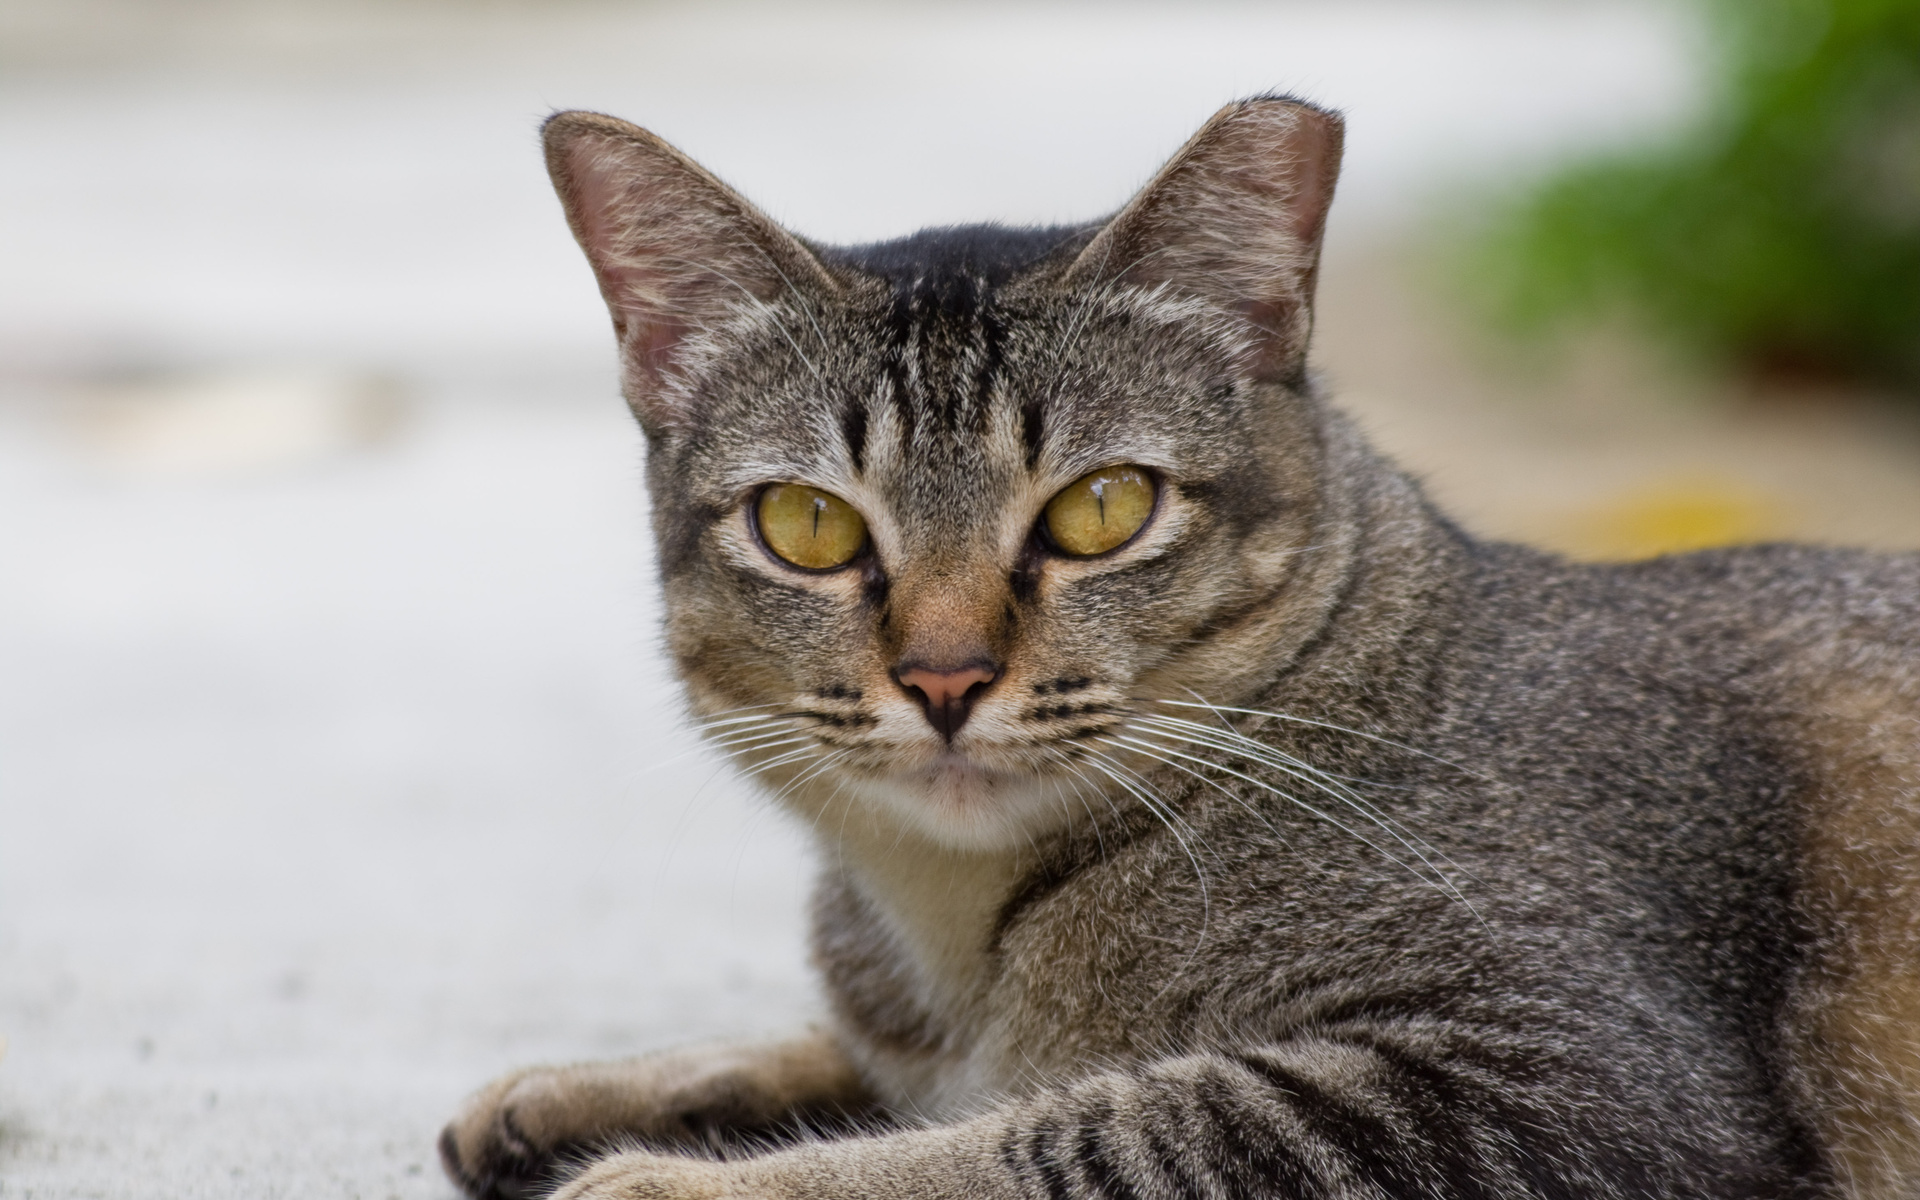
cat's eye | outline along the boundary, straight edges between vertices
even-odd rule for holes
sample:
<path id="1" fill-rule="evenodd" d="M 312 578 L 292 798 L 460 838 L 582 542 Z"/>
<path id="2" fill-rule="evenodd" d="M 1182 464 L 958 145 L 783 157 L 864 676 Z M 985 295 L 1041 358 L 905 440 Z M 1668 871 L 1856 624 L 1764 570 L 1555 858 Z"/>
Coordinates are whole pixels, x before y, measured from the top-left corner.
<path id="1" fill-rule="evenodd" d="M 1054 545 L 1066 554 L 1083 557 L 1101 554 L 1123 545 L 1139 531 L 1153 512 L 1156 500 L 1156 486 L 1151 476 L 1139 466 L 1119 465 L 1090 473 L 1059 492 L 1048 502 L 1044 514 L 1045 530 Z"/>
<path id="2" fill-rule="evenodd" d="M 844 565 L 857 557 L 867 544 L 866 522 L 852 506 L 835 495 L 804 485 L 788 483 L 769 486 L 761 492 L 756 505 L 756 518 L 761 538 L 772 552 L 790 564 L 810 570 L 830 570 Z"/>

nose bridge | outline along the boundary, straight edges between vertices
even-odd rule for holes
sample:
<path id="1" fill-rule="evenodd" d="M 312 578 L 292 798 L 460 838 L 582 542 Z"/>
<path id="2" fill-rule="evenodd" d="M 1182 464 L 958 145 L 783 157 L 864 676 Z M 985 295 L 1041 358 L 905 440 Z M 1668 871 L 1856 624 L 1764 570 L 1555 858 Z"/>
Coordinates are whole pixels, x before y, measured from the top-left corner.
<path id="1" fill-rule="evenodd" d="M 986 668 L 998 674 L 1008 651 L 1012 625 L 1007 616 L 1011 596 L 1002 525 L 1012 480 L 992 459 L 991 446 L 981 438 L 949 438 L 953 431 L 941 426 L 920 431 L 927 444 L 913 469 L 886 479 L 889 506 L 895 518 L 894 542 L 887 557 L 888 595 L 879 633 L 894 670 L 922 668 L 944 673 L 970 668 Z"/>
<path id="2" fill-rule="evenodd" d="M 976 666 L 998 667 L 1005 655 L 1005 586 L 983 562 L 968 569 L 956 564 L 927 572 L 894 588 L 892 606 L 900 632 L 895 668 L 922 668 L 945 672 Z"/>

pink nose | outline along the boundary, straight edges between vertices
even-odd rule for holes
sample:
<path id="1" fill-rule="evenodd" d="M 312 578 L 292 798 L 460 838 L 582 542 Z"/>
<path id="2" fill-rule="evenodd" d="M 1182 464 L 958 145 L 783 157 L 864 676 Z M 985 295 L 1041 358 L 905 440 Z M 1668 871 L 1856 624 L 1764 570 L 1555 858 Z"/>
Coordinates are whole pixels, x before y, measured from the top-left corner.
<path id="1" fill-rule="evenodd" d="M 997 667 L 983 663 L 973 663 L 953 670 L 941 670 L 915 665 L 896 670 L 895 678 L 909 693 L 917 693 L 929 722 L 949 742 L 966 721 L 975 702 L 997 675 Z"/>

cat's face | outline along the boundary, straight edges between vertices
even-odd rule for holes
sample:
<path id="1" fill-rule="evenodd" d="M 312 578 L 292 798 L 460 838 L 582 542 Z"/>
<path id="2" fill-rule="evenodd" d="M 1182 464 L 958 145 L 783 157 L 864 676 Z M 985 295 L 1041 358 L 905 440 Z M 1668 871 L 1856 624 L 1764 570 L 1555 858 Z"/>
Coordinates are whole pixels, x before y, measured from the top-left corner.
<path id="1" fill-rule="evenodd" d="M 724 360 L 752 366 L 707 379 L 699 432 L 655 444 L 651 472 L 665 555 L 670 645 L 702 713 L 720 717 L 717 733 L 766 734 L 763 752 L 742 740 L 749 762 L 792 756 L 775 780 L 803 772 L 944 838 L 976 843 L 1020 836 L 1102 801 L 1128 758 L 1108 742 L 1141 687 L 1165 694 L 1214 624 L 1257 601 L 1285 570 L 1285 551 L 1304 546 L 1313 485 L 1310 461 L 1283 461 L 1286 394 L 1245 378 L 1232 327 L 1149 293 L 1059 294 L 1042 287 L 956 304 L 856 281 L 841 302 L 806 313 L 778 304 L 732 332 Z M 1097 508 L 1111 504 L 1118 546 L 1101 546 Z M 808 518 L 826 512 L 827 536 L 812 537 Z M 1095 535 L 1080 528 L 1090 499 Z"/>
<path id="2" fill-rule="evenodd" d="M 561 149 L 555 176 L 608 294 L 627 355 L 628 390 L 650 435 L 649 468 L 667 597 L 669 644 L 708 735 L 820 821 L 878 814 L 948 844 L 987 848 L 1017 843 L 1127 797 L 1134 774 L 1123 722 L 1139 698 L 1212 689 L 1264 649 L 1262 618 L 1312 537 L 1319 461 L 1294 388 L 1305 323 L 1301 255 L 1288 259 L 1290 292 L 1251 312 L 1166 279 L 1103 269 L 1102 258 L 1152 259 L 1114 229 L 1022 234 L 965 229 L 861 251 L 811 253 L 720 192 L 725 210 L 699 228 L 662 231 L 713 183 L 679 159 L 665 184 L 612 154 L 603 117 Z M 714 238 L 701 269 L 726 281 L 702 310 L 703 275 L 660 262 Z"/>

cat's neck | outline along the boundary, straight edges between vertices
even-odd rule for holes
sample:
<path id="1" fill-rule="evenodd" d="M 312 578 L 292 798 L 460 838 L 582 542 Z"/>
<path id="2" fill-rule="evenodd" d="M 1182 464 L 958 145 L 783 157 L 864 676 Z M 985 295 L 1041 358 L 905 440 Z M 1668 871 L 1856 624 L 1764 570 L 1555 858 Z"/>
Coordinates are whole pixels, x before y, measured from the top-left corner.
<path id="1" fill-rule="evenodd" d="M 964 1022 L 972 1005 L 990 981 L 988 972 L 993 932 L 1007 902 L 1038 865 L 1032 846 L 994 850 L 962 849 L 939 845 L 919 833 L 883 821 L 851 823 L 836 830 L 823 847 L 830 862 L 844 872 L 883 920 L 920 975 L 920 1000 L 948 1020 Z"/>

